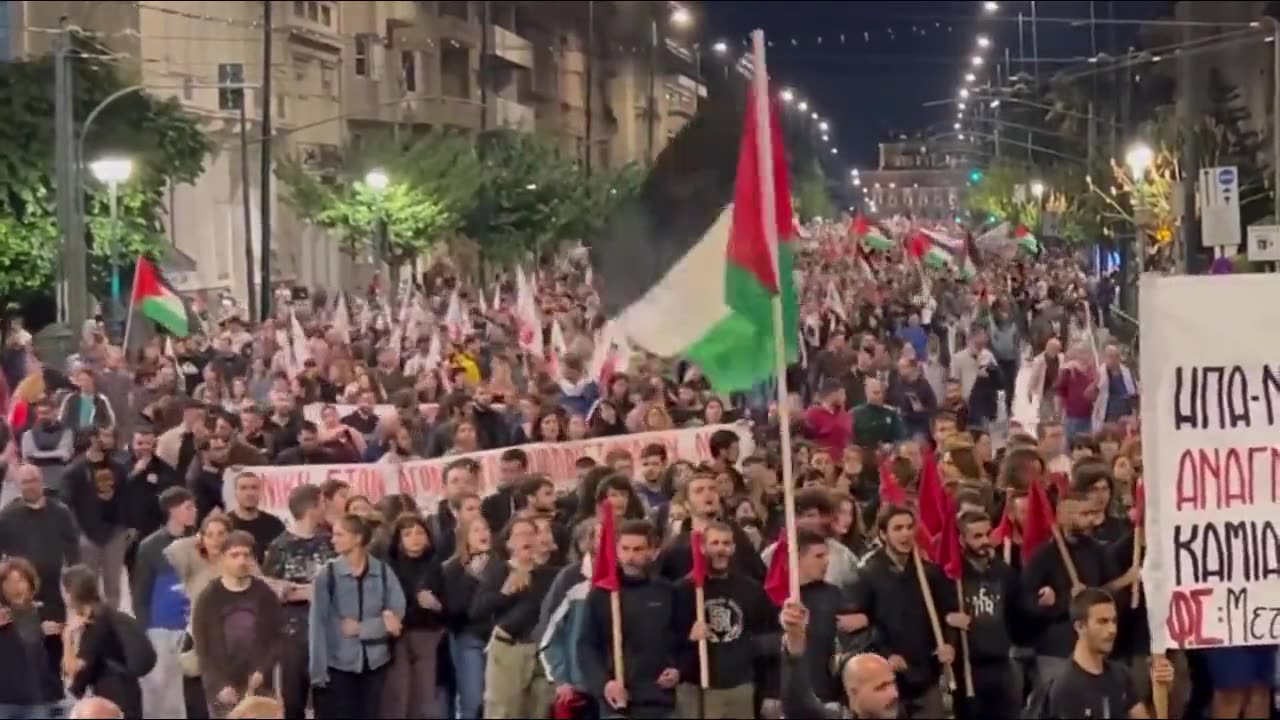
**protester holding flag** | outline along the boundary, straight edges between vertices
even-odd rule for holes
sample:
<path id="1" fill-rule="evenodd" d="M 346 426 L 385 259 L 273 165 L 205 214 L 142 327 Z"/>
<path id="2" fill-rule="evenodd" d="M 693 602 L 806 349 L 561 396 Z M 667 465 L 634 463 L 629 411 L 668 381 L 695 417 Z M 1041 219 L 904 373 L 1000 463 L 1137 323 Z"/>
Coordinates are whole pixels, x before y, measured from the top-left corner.
<path id="1" fill-rule="evenodd" d="M 956 622 L 947 621 L 967 636 L 967 659 L 970 669 L 962 696 L 957 715 L 964 720 L 1017 718 L 1021 698 L 1017 692 L 1010 660 L 1013 628 L 1020 620 L 1020 604 L 1017 575 L 1001 558 L 992 543 L 992 522 L 984 512 L 968 511 L 960 514 L 954 524 L 961 547 L 959 585 L 962 590 L 962 606 L 958 608 Z"/>
<path id="2" fill-rule="evenodd" d="M 668 541 L 661 554 L 658 565 L 661 576 L 675 582 L 685 578 L 693 567 L 691 558 L 695 556 L 692 549 L 692 534 L 699 531 L 704 533 L 710 524 L 721 523 L 731 531 L 734 539 L 732 560 L 735 571 L 750 579 L 763 580 L 765 569 L 764 561 L 754 551 L 747 536 L 732 519 L 727 518 L 721 496 L 718 492 L 716 474 L 705 469 L 696 469 L 686 484 L 685 503 L 691 516 L 680 524 L 678 533 Z"/>
<path id="3" fill-rule="evenodd" d="M 779 638 L 774 608 L 758 580 L 742 573 L 734 564 L 736 546 L 734 529 L 725 523 L 713 521 L 694 533 L 693 570 L 675 585 L 677 630 L 689 638 L 681 644 L 679 656 L 681 683 L 677 691 L 677 716 L 726 720 L 753 717 L 755 708 L 754 665 L 763 658 L 776 656 Z M 706 687 L 700 686 L 699 642 L 707 643 L 709 674 Z M 695 610 L 699 587 L 703 588 L 705 622 L 698 623 Z"/>

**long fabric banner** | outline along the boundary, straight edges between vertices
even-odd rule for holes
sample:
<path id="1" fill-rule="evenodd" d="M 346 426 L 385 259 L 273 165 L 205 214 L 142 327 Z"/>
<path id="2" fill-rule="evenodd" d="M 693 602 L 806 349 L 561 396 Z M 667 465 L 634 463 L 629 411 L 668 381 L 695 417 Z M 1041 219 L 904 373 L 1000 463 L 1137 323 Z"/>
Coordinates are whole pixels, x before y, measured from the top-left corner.
<path id="1" fill-rule="evenodd" d="M 305 419 L 318 425 L 320 424 L 323 410 L 328 404 L 322 403 L 313 403 L 303 406 L 303 414 Z M 420 403 L 419 412 L 428 423 L 434 422 L 438 409 L 438 403 Z M 396 414 L 397 410 L 396 406 L 391 404 L 379 404 L 374 406 L 374 412 L 378 417 L 382 417 Z M 333 404 L 340 419 L 356 411 L 357 405 L 339 404 Z"/>
<path id="2" fill-rule="evenodd" d="M 390 494 L 410 494 L 424 511 L 432 511 L 443 496 L 443 471 L 450 463 L 464 457 L 480 464 L 481 495 L 488 495 L 496 489 L 499 472 L 499 460 L 506 448 L 401 464 L 352 464 L 305 466 L 270 466 L 231 468 L 224 474 L 224 499 L 228 507 L 234 506 L 234 479 L 240 472 L 251 472 L 263 479 L 262 509 L 288 521 L 288 496 L 293 489 L 303 484 L 319 484 L 331 478 L 345 481 L 351 485 L 353 493 L 366 495 L 373 503 Z M 739 435 L 742 458 L 753 451 L 752 436 L 748 427 L 737 423 L 697 428 L 625 435 L 561 443 L 537 443 L 518 446 L 529 455 L 530 472 L 548 475 L 560 489 L 571 489 L 576 481 L 575 461 L 585 456 L 602 462 L 609 453 L 620 449 L 630 453 L 637 463 L 642 449 L 654 443 L 666 446 L 670 458 L 699 463 L 711 460 L 709 442 L 712 434 L 720 430 L 732 430 Z"/>
<path id="3" fill-rule="evenodd" d="M 1156 277 L 1144 275 L 1140 291 L 1143 450 L 1146 484 L 1145 536 L 1149 545 L 1142 572 L 1153 654 L 1169 648 L 1199 648 L 1219 646 L 1274 645 L 1280 641 L 1280 527 L 1275 520 L 1280 498 L 1280 341 L 1268 328 L 1280 327 L 1280 305 L 1267 299 L 1280 296 L 1280 275 L 1256 275 Z"/>

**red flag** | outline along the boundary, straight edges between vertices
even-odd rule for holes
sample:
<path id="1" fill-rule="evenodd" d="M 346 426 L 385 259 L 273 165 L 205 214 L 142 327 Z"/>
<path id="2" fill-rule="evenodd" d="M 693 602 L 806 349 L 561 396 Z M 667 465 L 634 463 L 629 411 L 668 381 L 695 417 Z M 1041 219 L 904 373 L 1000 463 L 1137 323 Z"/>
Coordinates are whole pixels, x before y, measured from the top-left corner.
<path id="1" fill-rule="evenodd" d="M 918 497 L 918 512 L 920 524 L 932 535 L 936 535 L 944 528 L 949 500 L 942 485 L 937 460 L 934 452 L 925 451 Z"/>
<path id="2" fill-rule="evenodd" d="M 790 596 L 789 573 L 789 547 L 785 531 L 775 546 L 764 582 L 764 589 L 769 597 L 776 606 L 781 607 Z"/>
<path id="3" fill-rule="evenodd" d="M 1145 521 L 1145 481 L 1139 480 L 1134 489 L 1134 502 L 1129 514 L 1131 521 L 1135 528 L 1141 528 Z"/>
<path id="4" fill-rule="evenodd" d="M 607 499 L 599 505 L 596 513 L 599 524 L 599 533 L 592 576 L 592 587 L 614 592 L 620 590 L 613 510 Z"/>
<path id="5" fill-rule="evenodd" d="M 1061 472 L 1050 473 L 1047 480 L 1056 491 L 1057 498 L 1063 498 L 1068 491 L 1070 482 L 1067 473 Z"/>
<path id="6" fill-rule="evenodd" d="M 1042 544 L 1051 540 L 1054 527 L 1057 521 L 1054 509 L 1042 484 L 1033 480 L 1030 486 L 1026 519 L 1023 528 L 1022 556 L 1024 565 L 1029 562 L 1032 555 Z"/>
<path id="7" fill-rule="evenodd" d="M 695 587 L 704 587 L 707 576 L 707 565 L 702 532 L 695 529 L 691 534 L 691 538 L 692 566 L 691 577 Z"/>
<path id="8" fill-rule="evenodd" d="M 905 491 L 898 482 L 891 468 L 891 458 L 886 458 L 880 465 L 879 472 L 880 482 L 879 493 L 882 506 L 893 504 L 906 506 L 907 498 Z"/>
<path id="9" fill-rule="evenodd" d="M 963 569 L 963 549 L 961 543 L 954 504 L 950 498 L 943 498 L 947 506 L 942 519 L 943 523 L 938 535 L 937 548 L 934 554 L 934 560 L 940 566 L 947 577 L 953 581 L 961 577 Z"/>
<path id="10" fill-rule="evenodd" d="M 1006 500 L 1002 516 L 1000 522 L 992 532 L 991 536 L 994 543 L 1001 544 L 1007 539 L 1013 541 L 1015 530 L 1013 515 L 1013 507 L 1014 501 L 1012 496 L 1008 496 Z"/>

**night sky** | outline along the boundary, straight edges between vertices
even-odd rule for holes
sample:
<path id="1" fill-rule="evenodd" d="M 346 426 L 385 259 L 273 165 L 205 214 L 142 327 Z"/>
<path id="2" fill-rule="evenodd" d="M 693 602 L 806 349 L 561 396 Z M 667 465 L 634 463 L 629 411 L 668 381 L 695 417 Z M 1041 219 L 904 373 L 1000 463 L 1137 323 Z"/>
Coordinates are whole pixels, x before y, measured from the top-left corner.
<path id="1" fill-rule="evenodd" d="M 994 41 L 978 79 L 994 76 L 993 61 L 1003 62 L 1008 48 L 1015 75 L 1019 70 L 1019 12 L 1024 16 L 1022 42 L 1026 72 L 1032 72 L 1031 2 L 1000 2 L 996 16 L 984 14 L 978 0 L 903 2 L 824 2 L 763 0 L 741 1 L 714 0 L 704 4 L 707 15 L 700 37 L 709 43 L 722 38 L 739 53 L 747 50 L 747 33 L 761 27 L 771 45 L 766 54 L 771 75 L 831 122 L 840 162 L 832 167 L 873 166 L 878 156 L 876 143 L 893 130 L 915 131 L 953 118 L 955 110 L 950 104 L 923 108 L 923 103 L 955 96 L 975 49 L 977 34 L 988 33 Z M 1172 3 L 1156 1 L 1039 0 L 1036 4 L 1041 77 L 1061 68 L 1082 65 L 1095 43 L 1099 52 L 1120 53 L 1137 43 L 1138 26 L 1095 23 L 1091 39 L 1090 9 L 1097 19 L 1140 20 L 1165 16 Z M 1054 22 L 1051 18 L 1079 18 L 1079 23 Z"/>

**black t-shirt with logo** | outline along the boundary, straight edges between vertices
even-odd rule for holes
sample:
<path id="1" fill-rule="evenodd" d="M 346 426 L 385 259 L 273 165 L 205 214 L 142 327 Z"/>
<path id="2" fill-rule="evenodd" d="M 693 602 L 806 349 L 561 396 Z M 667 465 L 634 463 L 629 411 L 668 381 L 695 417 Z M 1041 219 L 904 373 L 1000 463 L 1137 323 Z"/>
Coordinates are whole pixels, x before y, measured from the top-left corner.
<path id="1" fill-rule="evenodd" d="M 1060 674 L 1052 682 L 1049 692 L 1049 717 L 1076 718 L 1095 720 L 1110 718 L 1128 718 L 1130 711 L 1139 701 L 1129 675 L 1123 667 L 1115 663 L 1105 662 L 1102 674 L 1094 674 L 1086 670 L 1072 659 Z"/>

